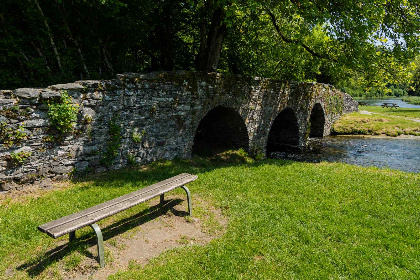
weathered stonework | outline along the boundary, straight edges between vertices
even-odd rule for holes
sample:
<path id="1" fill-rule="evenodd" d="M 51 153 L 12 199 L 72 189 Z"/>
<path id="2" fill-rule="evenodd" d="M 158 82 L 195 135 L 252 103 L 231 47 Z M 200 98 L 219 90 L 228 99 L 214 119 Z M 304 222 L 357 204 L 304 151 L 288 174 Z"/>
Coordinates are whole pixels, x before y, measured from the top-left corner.
<path id="1" fill-rule="evenodd" d="M 181 72 L 157 72 L 143 75 L 129 73 L 118 75 L 116 80 L 96 81 L 79 81 L 74 83 L 54 85 L 44 89 L 21 89 L 0 91 L 0 120 L 2 133 L 15 131 L 14 138 L 21 138 L 8 145 L 1 138 L 0 157 L 0 190 L 19 188 L 22 184 L 63 179 L 74 173 L 95 172 L 118 169 L 131 163 L 146 163 L 160 159 L 186 158 L 191 156 L 194 137 L 200 122 L 211 110 L 219 106 L 230 108 L 241 116 L 246 127 L 249 143 L 248 148 L 251 155 L 265 155 L 269 132 L 276 117 L 287 107 L 297 121 L 297 145 L 304 146 L 309 135 L 312 108 L 317 104 L 317 109 L 321 107 L 324 114 L 324 130 L 320 124 L 315 124 L 322 135 L 329 135 L 332 125 L 342 114 L 357 111 L 358 105 L 350 96 L 337 90 L 330 85 L 311 83 L 292 83 L 260 78 L 241 76 L 228 76 L 212 73 Z M 59 100 L 63 90 L 73 98 L 73 102 L 79 104 L 79 113 L 74 133 L 67 135 L 59 142 L 51 141 L 47 101 Z M 114 157 L 103 162 L 110 144 L 109 131 L 112 119 L 119 130 L 121 138 Z M 11 161 L 11 154 L 24 151 L 28 156 L 22 164 Z M 18 134 L 19 127 L 24 136 Z"/>

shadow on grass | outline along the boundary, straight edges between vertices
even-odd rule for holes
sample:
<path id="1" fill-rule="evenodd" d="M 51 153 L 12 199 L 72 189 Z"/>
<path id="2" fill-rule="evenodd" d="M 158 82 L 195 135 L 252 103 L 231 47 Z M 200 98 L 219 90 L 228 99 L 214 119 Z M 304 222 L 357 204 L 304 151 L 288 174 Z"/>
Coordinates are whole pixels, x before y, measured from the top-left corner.
<path id="1" fill-rule="evenodd" d="M 21 271 L 25 271 L 29 277 L 35 277 L 39 275 L 52 264 L 57 262 L 73 252 L 78 251 L 83 255 L 89 258 L 97 259 L 97 256 L 88 251 L 88 248 L 92 246 L 96 246 L 96 237 L 93 231 L 80 237 L 76 237 L 73 242 L 61 245 L 47 252 L 43 255 L 35 259 L 20 265 L 17 269 Z M 174 209 L 175 206 L 180 204 L 183 200 L 179 199 L 174 199 L 165 201 L 163 205 L 159 204 L 151 207 L 137 214 L 114 223 L 102 229 L 101 230 L 105 241 L 138 226 L 146 223 L 170 212 L 174 215 L 182 217 L 187 216 L 189 212 Z"/>
<path id="2" fill-rule="evenodd" d="M 255 167 L 266 164 L 271 164 L 280 166 L 292 164 L 293 161 L 273 159 L 267 159 L 263 161 L 255 161 L 236 152 L 238 151 L 229 151 L 217 154 L 211 157 L 206 157 L 195 156 L 190 159 L 177 159 L 170 161 L 156 161 L 146 166 L 126 168 L 110 172 L 103 173 L 95 175 L 88 175 L 75 178 L 73 182 L 89 183 L 89 187 L 119 187 L 128 184 L 137 185 L 140 183 L 145 186 L 158 182 L 183 173 L 188 173 L 197 175 L 226 167 L 244 166 Z"/>

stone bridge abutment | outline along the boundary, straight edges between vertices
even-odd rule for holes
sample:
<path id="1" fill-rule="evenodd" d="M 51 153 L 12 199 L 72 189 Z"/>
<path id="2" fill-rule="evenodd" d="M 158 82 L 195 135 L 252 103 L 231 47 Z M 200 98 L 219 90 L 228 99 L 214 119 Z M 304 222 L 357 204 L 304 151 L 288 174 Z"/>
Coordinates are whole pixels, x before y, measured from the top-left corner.
<path id="1" fill-rule="evenodd" d="M 0 91 L 0 189 L 6 190 L 28 183 L 40 183 L 54 179 L 62 179 L 74 174 L 118 169 L 129 164 L 142 164 L 160 159 L 189 158 L 193 152 L 206 152 L 212 143 L 215 150 L 226 148 L 244 148 L 253 156 L 264 155 L 283 146 L 304 146 L 309 136 L 321 137 L 329 134 L 333 123 L 343 114 L 357 110 L 357 103 L 351 97 L 329 85 L 313 83 L 292 83 L 261 78 L 179 71 L 175 72 L 160 72 L 145 74 L 122 73 L 115 80 L 97 81 L 79 81 L 74 83 L 54 85 L 43 89 L 21 89 Z M 58 102 L 65 91 L 72 98 L 72 102 L 78 105 L 78 117 L 73 131 L 58 140 L 48 114 L 48 103 Z"/>

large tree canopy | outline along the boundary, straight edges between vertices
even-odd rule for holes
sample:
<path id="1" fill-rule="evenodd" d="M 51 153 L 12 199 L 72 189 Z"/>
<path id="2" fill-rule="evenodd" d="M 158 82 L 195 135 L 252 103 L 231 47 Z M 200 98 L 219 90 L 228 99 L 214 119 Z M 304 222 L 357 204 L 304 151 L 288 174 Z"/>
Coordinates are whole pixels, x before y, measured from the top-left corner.
<path id="1" fill-rule="evenodd" d="M 390 83 L 408 83 L 415 66 L 412 62 L 420 50 L 420 4 L 415 0 L 325 1 L 293 0 L 287 1 L 259 0 L 49 0 L 1 0 L 0 8 L 0 89 L 27 86 L 37 86 L 83 78 L 108 78 L 119 72 L 136 72 L 183 69 L 187 70 L 214 71 L 261 76 L 300 81 L 315 81 L 329 83 L 342 87 L 356 83 L 363 87 L 382 87 Z"/>

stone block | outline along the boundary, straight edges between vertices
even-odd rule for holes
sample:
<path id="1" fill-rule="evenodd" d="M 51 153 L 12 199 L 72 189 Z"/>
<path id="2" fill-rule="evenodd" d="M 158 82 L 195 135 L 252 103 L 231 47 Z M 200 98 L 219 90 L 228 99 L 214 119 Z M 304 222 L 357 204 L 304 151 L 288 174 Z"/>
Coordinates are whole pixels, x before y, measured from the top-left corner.
<path id="1" fill-rule="evenodd" d="M 98 80 L 82 80 L 80 81 L 76 81 L 75 83 L 79 84 L 83 87 L 88 88 L 92 88 L 97 89 L 99 87 L 100 81 Z"/>
<path id="2" fill-rule="evenodd" d="M 71 172 L 72 172 L 72 171 L 74 167 L 71 165 L 66 166 L 64 165 L 56 165 L 58 166 L 54 166 L 52 170 L 55 174 L 67 174 Z"/>
<path id="3" fill-rule="evenodd" d="M 25 88 L 20 88 L 15 90 L 14 89 L 14 94 L 18 97 L 22 99 L 36 99 L 39 97 L 41 89 Z"/>
<path id="4" fill-rule="evenodd" d="M 75 163 L 76 172 L 83 172 L 88 168 L 89 164 L 89 162 L 87 161 L 82 161 Z"/>
<path id="5" fill-rule="evenodd" d="M 25 127 L 28 128 L 37 128 L 44 127 L 48 126 L 48 120 L 44 119 L 33 119 L 31 120 L 27 120 L 25 123 Z"/>
<path id="6" fill-rule="evenodd" d="M 47 179 L 42 179 L 38 184 L 39 187 L 43 189 L 51 189 L 53 185 L 53 183 L 51 179 L 52 178 L 45 178 Z"/>
<path id="7" fill-rule="evenodd" d="M 61 99 L 62 93 L 58 91 L 47 90 L 43 90 L 41 93 L 41 100 L 59 101 Z"/>
<path id="8" fill-rule="evenodd" d="M 12 106 L 17 103 L 17 100 L 13 99 L 0 99 L 0 106 L 4 106 L 8 107 Z"/>
<path id="9" fill-rule="evenodd" d="M 70 91 L 79 91 L 84 90 L 84 87 L 79 83 L 67 83 L 65 84 L 60 84 L 52 85 L 47 88 L 55 90 Z"/>

